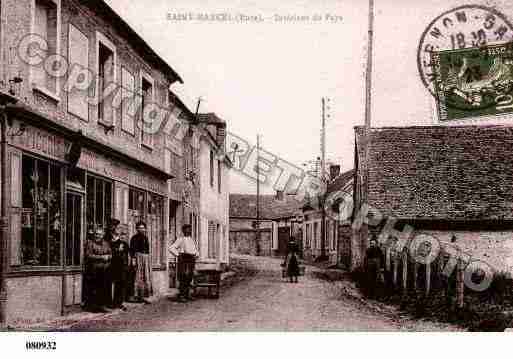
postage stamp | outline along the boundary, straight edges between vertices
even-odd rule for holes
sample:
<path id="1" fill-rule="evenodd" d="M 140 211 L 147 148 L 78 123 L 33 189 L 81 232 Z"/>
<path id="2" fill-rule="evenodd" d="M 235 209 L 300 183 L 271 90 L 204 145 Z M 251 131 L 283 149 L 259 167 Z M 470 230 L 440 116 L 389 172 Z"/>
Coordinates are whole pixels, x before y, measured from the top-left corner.
<path id="1" fill-rule="evenodd" d="M 435 76 L 434 86 L 438 112 L 440 121 L 447 121 L 470 117 L 501 114 L 513 112 L 513 97 L 511 93 L 513 89 L 513 43 L 498 45 L 493 45 L 477 48 L 433 52 L 431 59 Z"/>
<path id="2" fill-rule="evenodd" d="M 466 86 L 480 86 L 477 84 L 469 85 L 477 80 L 487 82 L 488 76 L 494 76 L 490 71 L 499 68 L 506 69 L 508 65 L 500 63 L 506 67 L 501 67 L 498 61 L 492 68 L 495 57 L 499 61 L 503 61 L 505 55 L 498 56 L 491 51 L 498 48 L 492 46 L 506 44 L 513 40 L 513 26 L 506 16 L 494 8 L 478 5 L 465 5 L 446 11 L 431 21 L 422 34 L 417 51 L 417 64 L 420 77 L 424 85 L 437 101 L 440 113 L 444 113 L 439 120 L 447 120 L 459 118 L 481 116 L 487 114 L 485 109 L 503 105 L 504 97 L 492 96 L 492 92 L 481 93 L 480 100 L 470 101 L 468 94 L 461 96 L 465 91 L 454 92 L 455 86 L 451 85 L 450 96 L 445 96 L 445 92 L 440 90 L 446 87 L 443 82 L 457 80 Z M 505 94 L 504 81 L 500 80 L 502 87 L 496 89 L 493 93 Z M 489 89 L 496 84 L 494 77 L 485 88 Z M 448 107 L 455 109 L 445 116 L 444 110 Z M 458 67 L 458 73 L 453 73 Z M 488 47 L 490 52 L 484 51 Z"/>

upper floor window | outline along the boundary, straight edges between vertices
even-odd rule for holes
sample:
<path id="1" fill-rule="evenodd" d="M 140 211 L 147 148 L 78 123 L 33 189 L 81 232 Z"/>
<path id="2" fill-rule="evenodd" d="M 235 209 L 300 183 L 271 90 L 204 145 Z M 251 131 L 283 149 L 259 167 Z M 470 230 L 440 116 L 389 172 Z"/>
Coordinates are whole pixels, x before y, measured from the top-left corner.
<path id="1" fill-rule="evenodd" d="M 72 24 L 70 22 L 68 32 L 68 59 L 70 66 L 79 66 L 81 70 L 88 69 L 89 59 L 89 39 L 85 34 Z M 89 107 L 88 98 L 89 94 L 88 92 L 78 88 L 71 88 L 68 92 L 68 100 L 67 102 L 68 112 L 86 121 L 89 119 Z"/>
<path id="2" fill-rule="evenodd" d="M 210 150 L 210 184 L 212 188 L 214 185 L 214 154 L 212 150 Z"/>
<path id="3" fill-rule="evenodd" d="M 122 90 L 122 97 L 123 101 L 121 105 L 121 128 L 126 132 L 135 137 L 135 125 L 136 103 L 137 99 L 135 95 L 136 90 L 135 85 L 135 78 L 129 70 L 122 66 L 121 76 Z"/>
<path id="4" fill-rule="evenodd" d="M 46 44 L 44 47 L 40 46 L 38 52 L 43 59 L 47 59 L 50 56 L 59 54 L 60 48 L 60 33 L 61 15 L 60 0 L 34 0 L 33 27 L 33 32 L 43 38 Z M 44 64 L 47 61 L 43 61 L 40 65 L 36 66 L 31 69 L 31 81 L 35 89 L 37 89 L 50 96 L 57 97 L 59 92 L 58 77 L 49 73 L 59 69 L 52 68 L 46 70 Z"/>
<path id="5" fill-rule="evenodd" d="M 116 123 L 114 119 L 115 113 L 113 103 L 113 93 L 115 93 L 108 88 L 111 87 L 116 86 L 116 50 L 114 45 L 104 36 L 101 33 L 97 32 L 97 62 L 98 66 L 97 71 L 97 85 L 98 105 L 97 114 L 99 122 L 108 126 L 112 126 Z"/>
<path id="6" fill-rule="evenodd" d="M 147 124 L 143 116 L 149 114 L 145 114 L 145 110 L 148 106 L 152 104 L 154 100 L 154 87 L 153 80 L 150 76 L 143 74 L 141 80 L 141 93 L 142 97 L 141 116 L 141 141 L 142 145 L 149 147 L 153 147 L 153 134 L 146 129 Z"/>

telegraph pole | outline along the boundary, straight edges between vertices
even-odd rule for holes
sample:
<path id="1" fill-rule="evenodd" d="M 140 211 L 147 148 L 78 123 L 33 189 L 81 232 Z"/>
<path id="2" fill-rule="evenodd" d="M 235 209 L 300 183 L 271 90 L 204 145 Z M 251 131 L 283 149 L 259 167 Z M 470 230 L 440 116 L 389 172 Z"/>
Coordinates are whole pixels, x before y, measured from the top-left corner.
<path id="1" fill-rule="evenodd" d="M 374 6 L 374 0 L 369 0 L 368 5 L 368 27 L 367 50 L 367 58 L 365 78 L 365 105 L 364 130 L 362 138 L 365 156 L 362 162 L 362 188 L 360 202 L 360 206 L 367 204 L 368 200 L 369 182 L 369 163 L 371 140 L 371 117 L 372 81 L 373 47 Z M 368 245 L 369 235 L 368 226 L 364 223 L 355 239 L 359 240 L 360 253 L 363 257 Z M 352 267 L 360 264 L 352 261 Z"/>
<path id="2" fill-rule="evenodd" d="M 326 146 L 325 147 L 326 137 L 325 135 L 326 131 L 326 118 L 325 113 L 326 99 L 323 97 L 321 100 L 322 109 L 321 110 L 321 156 L 319 176 L 322 183 L 324 187 L 321 195 L 321 199 L 320 203 L 321 207 L 321 257 L 326 259 L 326 212 L 324 207 L 326 198 L 327 180 L 325 173 L 325 168 Z"/>
<path id="3" fill-rule="evenodd" d="M 260 202 L 260 193 L 259 164 L 259 160 L 260 154 L 259 156 L 260 148 L 260 136 L 261 135 L 257 134 L 257 161 L 256 172 L 257 176 L 256 187 L 257 194 L 256 199 L 256 227 L 255 225 L 256 231 L 256 252 L 257 256 L 260 255 Z"/>

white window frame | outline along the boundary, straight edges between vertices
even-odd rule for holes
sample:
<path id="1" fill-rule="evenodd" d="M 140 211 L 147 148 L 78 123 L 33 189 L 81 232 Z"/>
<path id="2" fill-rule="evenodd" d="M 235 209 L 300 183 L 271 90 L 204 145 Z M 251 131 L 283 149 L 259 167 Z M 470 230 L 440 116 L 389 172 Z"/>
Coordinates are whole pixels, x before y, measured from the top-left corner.
<path id="1" fill-rule="evenodd" d="M 58 76 L 56 79 L 56 90 L 57 91 L 53 92 L 45 87 L 38 85 L 33 83 L 34 75 L 34 66 L 29 66 L 29 83 L 32 88 L 32 91 L 36 91 L 52 99 L 58 103 L 61 101 L 60 94 L 60 79 Z M 62 20 L 61 4 L 61 0 L 46 0 L 55 3 L 57 10 L 57 27 L 56 32 L 57 36 L 56 41 L 56 54 L 61 55 L 61 40 L 62 36 L 61 32 Z M 36 4 L 36 0 L 31 0 L 30 17 L 30 33 L 35 34 L 35 20 Z"/>
<path id="2" fill-rule="evenodd" d="M 143 83 L 143 79 L 151 83 L 152 89 L 152 95 L 151 102 L 155 104 L 155 94 L 156 90 L 155 86 L 155 82 L 151 75 L 146 72 L 146 71 L 141 69 L 139 72 L 139 83 L 140 85 L 138 90 L 138 94 L 143 97 L 142 87 Z M 143 143 L 142 138 L 142 127 L 139 139 L 140 142 L 140 146 L 149 149 L 153 149 L 154 147 L 154 137 L 153 133 L 148 135 L 151 136 L 151 145 L 150 145 Z M 142 121 L 142 117 L 144 113 L 144 109 L 142 105 L 141 107 L 140 116 L 141 116 L 140 120 Z M 136 123 L 138 122 L 136 118 Z"/>
<path id="3" fill-rule="evenodd" d="M 99 60 L 99 49 L 100 43 L 107 48 L 113 52 L 114 60 L 114 77 L 113 82 L 117 84 L 117 67 L 118 69 L 117 60 L 117 55 L 116 46 L 104 35 L 100 32 L 96 30 L 95 43 L 95 55 L 96 65 L 95 72 L 96 70 L 95 96 L 96 100 L 95 102 L 98 106 L 100 105 L 99 92 L 99 84 L 98 77 L 100 72 L 99 69 L 100 65 Z M 116 116 L 117 112 L 115 108 L 113 108 L 113 120 L 112 125 L 116 126 L 117 120 Z M 98 118 L 98 108 L 96 108 L 95 115 L 97 122 L 101 124 L 103 123 L 102 119 Z"/>

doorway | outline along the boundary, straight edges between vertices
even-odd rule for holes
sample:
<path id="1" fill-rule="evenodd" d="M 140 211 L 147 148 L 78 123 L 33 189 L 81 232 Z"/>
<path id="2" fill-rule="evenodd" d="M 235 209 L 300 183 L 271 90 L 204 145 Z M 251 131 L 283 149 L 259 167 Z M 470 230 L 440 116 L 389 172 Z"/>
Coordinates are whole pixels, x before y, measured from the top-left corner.
<path id="1" fill-rule="evenodd" d="M 82 262 L 85 230 L 84 229 L 84 194 L 72 191 L 66 191 L 66 197 L 65 252 L 65 262 L 68 272 L 64 277 L 63 288 L 63 305 L 69 306 L 82 303 L 82 294 L 84 290 L 82 286 L 82 274 L 80 270 Z"/>
<path id="2" fill-rule="evenodd" d="M 286 226 L 288 227 L 279 227 L 278 230 L 278 254 L 279 256 L 283 256 L 287 254 L 288 248 L 288 244 L 290 240 L 290 227 Z"/>

